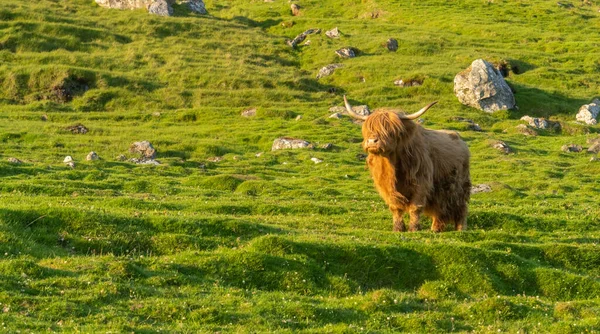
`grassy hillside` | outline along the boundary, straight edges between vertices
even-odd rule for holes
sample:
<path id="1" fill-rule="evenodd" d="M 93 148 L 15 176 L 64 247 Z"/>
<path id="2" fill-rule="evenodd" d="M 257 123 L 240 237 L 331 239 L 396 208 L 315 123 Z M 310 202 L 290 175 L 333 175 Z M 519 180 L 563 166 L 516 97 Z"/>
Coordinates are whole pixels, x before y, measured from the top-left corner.
<path id="1" fill-rule="evenodd" d="M 563 153 L 560 146 L 573 143 L 587 147 L 586 140 L 598 137 L 599 127 L 574 123 L 579 107 L 600 95 L 599 3 L 572 1 L 572 8 L 541 0 L 301 1 L 301 16 L 292 17 L 288 1 L 205 1 L 210 15 L 198 16 L 176 5 L 174 18 L 154 17 L 142 10 L 126 11 L 103 9 L 90 0 L 13 0 L 0 8 L 0 319 L 5 332 L 340 332 L 600 332 L 600 164 L 585 153 Z M 490 183 L 493 192 L 472 195 L 467 232 L 392 234 L 391 215 L 375 191 L 360 154 L 360 128 L 346 117 L 331 120 L 329 107 L 342 104 L 343 93 L 355 104 L 416 110 L 435 99 L 440 102 L 423 117 L 426 128 L 457 130 L 471 148 L 473 184 Z M 516 92 L 517 110 L 489 114 L 461 105 L 453 95 L 453 77 L 477 58 L 509 62 L 514 70 L 507 79 Z M 525 137 L 515 129 L 523 115 L 546 117 L 561 122 L 562 132 L 541 131 L 537 137 Z M 158 151 L 159 166 L 143 166 L 116 159 L 121 153 L 132 159 L 129 144 L 148 139 Z M 298 137 L 315 143 L 316 149 L 271 152 L 272 141 L 279 136 Z M 291 49 L 285 41 L 312 27 L 323 31 L 308 37 L 311 45 Z M 359 50 L 356 58 L 339 60 L 334 51 L 347 45 Z M 319 68 L 332 63 L 344 64 L 333 75 L 316 80 Z M 423 87 L 394 87 L 394 79 L 424 79 Z M 505 140 L 515 151 L 507 156 L 489 146 L 495 140 Z M 382 46 L 389 37 L 399 40 L 398 52 L 389 52 Z M 456 117 L 473 119 L 484 131 L 473 131 Z M 90 132 L 76 135 L 66 128 L 81 122 Z M 326 38 L 324 31 L 338 27 L 342 34 L 340 39 Z M 74 170 L 61 162 L 69 154 L 76 160 Z M 257 107 L 256 117 L 243 118 L 241 111 Z M 90 151 L 96 151 L 102 160 L 84 161 Z M 10 156 L 24 161 L 20 166 L 7 162 Z"/>

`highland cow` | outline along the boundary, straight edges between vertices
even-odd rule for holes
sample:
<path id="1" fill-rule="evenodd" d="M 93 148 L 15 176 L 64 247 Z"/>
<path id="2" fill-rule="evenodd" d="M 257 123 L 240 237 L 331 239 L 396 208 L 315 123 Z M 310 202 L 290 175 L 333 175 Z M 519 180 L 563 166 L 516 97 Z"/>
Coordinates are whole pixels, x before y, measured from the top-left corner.
<path id="1" fill-rule="evenodd" d="M 409 115 L 392 110 L 377 110 L 368 117 L 356 114 L 344 95 L 344 100 L 347 111 L 353 117 L 364 121 L 362 128 L 363 148 L 368 154 L 367 163 L 377 190 L 393 214 L 393 231 L 406 231 L 402 216 L 406 213 L 410 214 L 409 231 L 416 231 L 420 229 L 419 219 L 422 213 L 432 218 L 432 231 L 442 232 L 450 222 L 454 224 L 456 230 L 465 230 L 467 226 L 467 214 L 471 188 L 469 164 L 470 153 L 466 144 L 456 132 L 440 130 L 428 130 L 413 121 L 426 112 L 436 101 L 413 114 Z"/>

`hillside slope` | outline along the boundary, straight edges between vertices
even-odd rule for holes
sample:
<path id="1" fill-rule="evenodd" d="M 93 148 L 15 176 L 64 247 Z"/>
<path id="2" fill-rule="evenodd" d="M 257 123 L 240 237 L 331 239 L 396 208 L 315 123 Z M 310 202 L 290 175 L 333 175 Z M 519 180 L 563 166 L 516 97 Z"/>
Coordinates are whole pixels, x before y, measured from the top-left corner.
<path id="1" fill-rule="evenodd" d="M 574 123 L 578 108 L 600 95 L 599 4 L 574 2 L 572 8 L 541 0 L 523 1 L 302 1 L 300 16 L 292 17 L 288 1 L 206 1 L 209 16 L 194 15 L 175 5 L 175 17 L 154 17 L 141 10 L 123 11 L 101 8 L 90 0 L 14 0 L 0 8 L 0 230 L 0 317 L 4 331 L 161 332 L 393 332 L 505 331 L 566 333 L 600 331 L 600 164 L 585 153 L 563 153 L 560 146 L 573 143 L 588 147 L 587 140 L 598 137 L 599 127 Z M 440 102 L 423 117 L 425 127 L 457 130 L 471 148 L 473 184 L 491 184 L 492 192 L 472 195 L 467 232 L 393 234 L 390 213 L 375 191 L 361 156 L 360 128 L 346 117 L 331 119 L 329 108 L 341 104 L 343 93 L 355 104 L 416 110 L 435 99 Z M 506 80 L 515 89 L 518 109 L 489 114 L 461 105 L 453 94 L 453 77 L 477 58 L 510 63 L 514 70 Z M 515 129 L 523 115 L 545 117 L 561 122 L 562 132 L 540 131 L 537 137 L 525 137 Z M 159 166 L 146 166 L 116 159 L 121 153 L 131 159 L 130 143 L 148 139 L 158 151 Z M 299 137 L 316 144 L 313 150 L 270 151 L 274 139 L 283 136 Z M 323 31 L 309 36 L 310 44 L 292 49 L 284 42 L 313 27 Z M 333 51 L 350 45 L 359 51 L 357 58 L 340 60 Z M 344 64 L 333 75 L 316 79 L 319 68 L 332 63 Z M 424 79 L 422 87 L 394 87 L 394 79 Z M 503 154 L 489 146 L 497 139 L 509 143 L 514 153 Z M 381 45 L 395 37 L 401 47 L 391 53 Z M 66 128 L 81 123 L 90 131 L 76 135 Z M 457 117 L 474 120 L 484 131 L 476 132 Z M 329 39 L 323 32 L 338 26 L 341 38 Z M 76 160 L 74 170 L 61 162 L 68 154 Z M 256 107 L 256 117 L 243 118 L 241 111 Z M 84 161 L 90 151 L 96 151 L 102 160 Z M 10 156 L 24 161 L 21 165 L 7 162 Z"/>

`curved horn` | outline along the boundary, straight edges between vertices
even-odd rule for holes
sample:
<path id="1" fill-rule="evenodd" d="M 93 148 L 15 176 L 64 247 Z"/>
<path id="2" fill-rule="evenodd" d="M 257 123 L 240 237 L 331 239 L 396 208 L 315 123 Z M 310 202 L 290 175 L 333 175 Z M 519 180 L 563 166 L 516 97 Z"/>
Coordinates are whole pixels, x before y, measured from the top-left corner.
<path id="1" fill-rule="evenodd" d="M 366 120 L 368 116 L 366 116 L 360 115 L 354 112 L 345 95 L 343 96 L 346 109 L 350 116 L 357 119 L 362 120 Z"/>
<path id="2" fill-rule="evenodd" d="M 400 114 L 397 116 L 402 119 L 413 120 L 418 118 L 423 114 L 431 107 L 437 103 L 437 101 L 434 101 L 418 111 L 414 113 L 409 115 L 404 115 Z"/>

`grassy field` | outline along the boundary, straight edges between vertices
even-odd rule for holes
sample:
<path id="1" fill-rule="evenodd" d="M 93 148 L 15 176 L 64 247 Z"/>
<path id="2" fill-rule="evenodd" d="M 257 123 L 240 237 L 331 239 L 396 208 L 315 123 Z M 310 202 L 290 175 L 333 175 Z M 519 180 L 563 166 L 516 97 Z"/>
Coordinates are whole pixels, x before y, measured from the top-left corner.
<path id="1" fill-rule="evenodd" d="M 587 147 L 586 140 L 598 137 L 599 127 L 574 123 L 578 108 L 600 95 L 600 2 L 571 1 L 572 8 L 541 0 L 301 1 L 301 16 L 292 16 L 288 1 L 206 1 L 209 16 L 197 16 L 176 5 L 174 18 L 155 17 L 142 10 L 126 11 L 103 9 L 90 0 L 14 0 L 1 5 L 0 20 L 0 331 L 5 332 L 350 332 L 464 332 L 573 333 L 600 332 L 600 162 L 591 162 L 589 153 L 563 153 L 560 146 L 573 143 Z M 467 232 L 392 234 L 391 214 L 375 191 L 360 154 L 361 129 L 348 118 L 330 119 L 330 107 L 342 104 L 343 93 L 355 104 L 416 110 L 436 99 L 439 103 L 422 117 L 427 128 L 457 130 L 471 148 L 473 184 L 491 184 L 492 192 L 472 195 Z M 517 109 L 490 114 L 460 105 L 453 93 L 453 77 L 477 58 L 509 62 L 515 71 L 506 79 L 516 92 Z M 130 143 L 148 139 L 158 151 L 159 166 L 143 166 L 116 159 L 121 153 L 131 159 Z M 526 137 L 515 130 L 523 114 L 561 121 L 562 132 L 540 131 L 537 137 Z M 270 151 L 274 139 L 283 136 L 299 137 L 316 144 L 313 150 Z M 285 41 L 312 27 L 323 31 L 308 37 L 312 43 L 292 49 Z M 344 64 L 333 75 L 316 80 L 319 68 L 332 63 Z M 334 51 L 350 45 L 359 52 L 355 59 L 339 59 Z M 394 79 L 424 79 L 421 87 L 398 88 Z M 489 146 L 496 139 L 512 146 L 512 154 L 503 154 Z M 399 40 L 398 52 L 389 52 L 383 45 L 389 37 Z M 90 132 L 75 135 L 66 128 L 82 122 Z M 473 131 L 456 117 L 473 119 L 484 131 Z M 330 40 L 323 32 L 337 26 L 343 35 Z M 257 108 L 257 116 L 247 119 L 239 115 L 248 108 Z M 67 154 L 76 159 L 74 170 L 62 163 Z M 90 151 L 96 151 L 102 160 L 84 161 Z M 8 163 L 10 156 L 23 160 L 23 165 Z"/>

